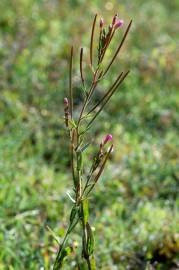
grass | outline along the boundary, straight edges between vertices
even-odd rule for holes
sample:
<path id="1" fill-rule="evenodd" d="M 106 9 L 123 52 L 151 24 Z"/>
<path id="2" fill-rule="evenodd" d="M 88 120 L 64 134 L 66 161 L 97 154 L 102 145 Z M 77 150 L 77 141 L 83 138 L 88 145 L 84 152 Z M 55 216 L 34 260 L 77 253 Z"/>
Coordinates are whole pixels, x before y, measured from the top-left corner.
<path id="1" fill-rule="evenodd" d="M 121 55 L 117 60 L 113 70 L 115 76 L 120 70 L 120 65 L 130 67 L 131 73 L 123 87 L 112 100 L 110 108 L 105 110 L 95 128 L 95 133 L 90 135 L 96 138 L 94 144 L 99 142 L 109 130 L 113 133 L 115 148 L 112 159 L 96 190 L 96 196 L 91 200 L 96 239 L 96 244 L 99 248 L 97 256 L 98 269 L 137 269 L 147 269 L 148 263 L 153 264 L 156 269 L 177 269 L 179 262 L 179 233 L 178 164 L 179 158 L 178 143 L 178 109 L 179 105 L 177 47 L 178 32 L 177 17 L 178 1 L 129 1 L 94 1 L 90 4 L 82 0 L 62 2 L 22 0 L 20 1 L 1 1 L 0 6 L 1 13 L 0 24 L 0 86 L 1 90 L 0 107 L 1 111 L 0 118 L 0 247 L 0 270 L 49 269 L 57 249 L 57 243 L 45 226 L 52 228 L 61 239 L 64 234 L 68 219 L 70 202 L 65 193 L 69 188 L 71 180 L 63 120 L 63 98 L 67 90 L 67 72 L 70 43 L 75 43 L 76 56 L 82 43 L 88 46 L 89 33 L 88 31 L 91 19 L 96 12 L 109 18 L 118 11 L 127 23 L 132 16 L 134 22 L 133 28 Z M 81 103 L 81 98 L 78 87 L 79 73 L 75 73 L 76 86 L 75 109 L 77 110 Z M 67 261 L 64 269 L 77 269 L 75 263 L 79 259 L 72 254 L 71 260 Z M 70 245 L 75 249 L 79 246 L 78 228 Z M 103 88 L 98 88 L 95 97 L 97 101 L 102 94 Z M 105 89 L 113 79 L 112 75 L 104 83 Z M 104 134 L 99 137 L 100 130 L 104 130 Z M 77 58 L 73 64 L 77 65 Z"/>

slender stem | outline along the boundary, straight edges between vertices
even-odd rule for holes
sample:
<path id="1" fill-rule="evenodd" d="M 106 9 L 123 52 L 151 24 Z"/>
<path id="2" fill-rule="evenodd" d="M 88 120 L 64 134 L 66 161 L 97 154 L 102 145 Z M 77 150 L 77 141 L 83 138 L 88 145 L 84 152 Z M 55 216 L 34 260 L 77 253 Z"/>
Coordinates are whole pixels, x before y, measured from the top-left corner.
<path id="1" fill-rule="evenodd" d="M 79 125 L 77 125 L 76 131 L 77 141 L 75 149 L 76 155 L 76 162 L 77 162 L 76 166 L 77 182 L 76 197 L 76 202 L 79 203 L 80 203 L 82 194 L 82 185 L 81 172 L 81 168 L 78 167 L 78 150 L 80 143 Z"/>
<path id="2" fill-rule="evenodd" d="M 93 24 L 92 27 L 91 37 L 90 46 L 90 62 L 92 68 L 93 65 L 93 50 L 94 36 L 95 24 L 96 26 L 97 13 L 94 18 Z"/>
<path id="3" fill-rule="evenodd" d="M 71 133 L 70 131 L 70 150 L 71 164 L 71 170 L 73 179 L 74 187 L 76 187 L 75 175 L 74 162 L 74 152 L 73 148 L 74 146 L 74 142 L 73 129 Z"/>
<path id="4" fill-rule="evenodd" d="M 70 60 L 69 75 L 69 88 L 70 104 L 70 110 L 71 120 L 73 117 L 73 96 L 72 81 L 72 76 L 73 60 L 73 45 L 71 48 Z"/>
<path id="5" fill-rule="evenodd" d="M 92 270 L 90 259 L 89 257 L 85 260 L 87 261 L 88 269 L 88 270 Z"/>
<path id="6" fill-rule="evenodd" d="M 53 270 L 58 270 L 59 268 L 58 269 L 59 264 L 59 260 L 61 253 L 63 250 L 66 242 L 69 235 L 69 231 L 70 225 L 69 226 L 66 233 L 62 243 L 59 248 L 55 261 L 53 268 Z"/>
<path id="7" fill-rule="evenodd" d="M 81 173 L 78 169 L 78 178 L 79 190 L 78 199 L 80 200 L 81 199 L 82 187 L 81 174 Z"/>
<path id="8" fill-rule="evenodd" d="M 84 260 L 85 258 L 88 268 L 88 270 L 91 270 L 92 269 L 90 259 L 90 257 L 87 250 L 86 251 L 87 245 L 87 227 L 85 223 L 84 216 L 83 214 L 82 216 L 82 224 L 83 236 L 82 240 L 83 252 Z"/>

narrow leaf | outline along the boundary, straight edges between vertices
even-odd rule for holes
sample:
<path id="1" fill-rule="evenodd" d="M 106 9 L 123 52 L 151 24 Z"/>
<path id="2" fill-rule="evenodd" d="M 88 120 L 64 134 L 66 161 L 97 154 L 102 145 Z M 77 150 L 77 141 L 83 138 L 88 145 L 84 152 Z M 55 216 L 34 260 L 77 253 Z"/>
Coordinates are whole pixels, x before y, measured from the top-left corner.
<path id="1" fill-rule="evenodd" d="M 78 212 L 78 207 L 76 205 L 72 208 L 70 216 L 70 222 L 72 223 L 76 216 Z"/>
<path id="2" fill-rule="evenodd" d="M 89 224 L 89 223 L 86 224 L 87 234 L 87 250 L 89 255 L 91 255 L 93 253 L 94 249 L 94 236 L 91 228 Z"/>
<path id="3" fill-rule="evenodd" d="M 125 73 L 125 74 L 121 79 L 110 93 L 104 102 L 101 107 L 95 115 L 88 124 L 85 131 L 89 129 L 91 125 L 96 118 L 103 109 L 104 107 L 112 96 L 117 89 L 118 87 L 123 81 L 129 73 L 129 71 Z"/>
<path id="4" fill-rule="evenodd" d="M 70 216 L 70 225 L 68 229 L 68 234 L 74 229 L 77 224 L 79 220 L 79 216 L 78 214 L 79 208 L 76 206 L 75 205 L 72 209 Z"/>
<path id="5" fill-rule="evenodd" d="M 72 197 L 69 192 L 66 192 L 66 193 L 70 200 L 74 203 L 76 203 L 76 202 Z"/>
<path id="6" fill-rule="evenodd" d="M 123 72 L 121 72 L 119 76 L 117 78 L 114 83 L 109 89 L 100 101 L 89 111 L 87 115 L 93 112 L 105 99 L 113 89 L 116 85 L 123 74 Z"/>
<path id="7" fill-rule="evenodd" d="M 83 159 L 82 152 L 81 151 L 77 151 L 77 170 L 80 171 L 82 170 L 83 163 Z"/>
<path id="8" fill-rule="evenodd" d="M 72 119 L 73 120 L 69 119 L 69 128 L 76 128 L 76 124 L 74 120 Z"/>
<path id="9" fill-rule="evenodd" d="M 47 225 L 48 226 L 46 226 L 52 236 L 57 242 L 60 246 L 60 239 L 52 229 Z"/>
<path id="10" fill-rule="evenodd" d="M 93 181 L 94 182 L 90 187 L 86 194 L 87 197 L 91 191 L 94 187 L 99 178 L 104 170 L 105 165 L 109 157 L 109 156 L 113 149 L 113 145 L 112 144 L 106 155 L 100 168 L 98 172 Z"/>
<path id="11" fill-rule="evenodd" d="M 85 86 L 83 74 L 83 48 L 81 48 L 80 53 L 80 71 L 81 79 L 83 86 L 84 88 Z"/>
<path id="12" fill-rule="evenodd" d="M 82 202 L 82 206 L 83 218 L 85 225 L 87 224 L 89 216 L 89 204 L 88 199 L 84 199 Z"/>
<path id="13" fill-rule="evenodd" d="M 72 251 L 71 247 L 66 247 L 66 248 L 62 250 L 61 254 L 57 261 L 55 263 L 53 270 L 58 270 L 62 268 L 64 261 L 68 255 L 70 255 Z"/>
<path id="14" fill-rule="evenodd" d="M 88 143 L 84 145 L 80 150 L 82 152 L 83 152 L 87 149 L 90 144 L 91 143 Z"/>
<path id="15" fill-rule="evenodd" d="M 105 157 L 100 169 L 94 180 L 94 182 L 97 182 L 103 171 L 106 163 L 109 157 L 109 156 L 113 149 L 113 145 L 112 144 L 108 151 Z"/>

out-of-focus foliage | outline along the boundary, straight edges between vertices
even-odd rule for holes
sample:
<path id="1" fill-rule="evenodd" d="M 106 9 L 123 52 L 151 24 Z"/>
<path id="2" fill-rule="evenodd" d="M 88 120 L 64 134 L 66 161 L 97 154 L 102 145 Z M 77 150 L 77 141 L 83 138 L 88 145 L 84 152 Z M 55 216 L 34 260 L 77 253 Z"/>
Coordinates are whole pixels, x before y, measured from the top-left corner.
<path id="1" fill-rule="evenodd" d="M 179 31 L 177 17 L 179 10 L 179 0 L 137 1 L 123 0 L 119 1 L 49 0 L 0 0 L 0 9 L 0 157 L 0 269 L 4 270 L 29 269 L 50 269 L 51 262 L 58 246 L 50 233 L 46 228 L 47 224 L 59 237 L 63 237 L 69 215 L 68 208 L 69 200 L 65 193 L 70 185 L 68 150 L 64 131 L 62 98 L 66 95 L 68 87 L 68 61 L 70 44 L 74 44 L 76 54 L 74 80 L 76 97 L 75 102 L 76 111 L 81 103 L 78 63 L 80 46 L 84 45 L 87 56 L 89 42 L 91 21 L 96 12 L 100 14 L 109 22 L 111 17 L 117 12 L 127 23 L 132 16 L 133 26 L 125 46 L 114 65 L 113 72 L 96 92 L 96 100 L 100 97 L 103 91 L 121 70 L 130 67 L 131 71 L 130 75 L 96 125 L 94 130 L 97 144 L 105 133 L 113 133 L 115 148 L 111 163 L 100 181 L 95 197 L 91 199 L 93 216 L 95 222 L 96 244 L 98 269 L 109 270 L 122 269 L 179 269 L 179 201 L 178 197 L 179 185 L 179 142 L 178 138 L 179 122 L 179 71 L 177 58 Z M 66 263 L 65 269 L 78 269 L 75 263 L 79 260 L 72 252 L 71 261 Z M 78 241 L 70 243 L 75 250 L 79 244 Z M 112 49 L 108 53 L 108 58 L 114 53 Z"/>

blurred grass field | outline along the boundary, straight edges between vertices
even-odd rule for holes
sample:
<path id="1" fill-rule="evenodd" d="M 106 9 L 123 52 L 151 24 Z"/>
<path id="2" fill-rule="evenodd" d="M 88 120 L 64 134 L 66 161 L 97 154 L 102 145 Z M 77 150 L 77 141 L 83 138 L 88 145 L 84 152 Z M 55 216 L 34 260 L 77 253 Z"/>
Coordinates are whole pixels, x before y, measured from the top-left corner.
<path id="1" fill-rule="evenodd" d="M 79 46 L 84 46 L 87 54 L 93 15 L 98 12 L 108 23 L 116 11 L 125 22 L 124 28 L 132 17 L 133 25 L 121 54 L 114 65 L 112 73 L 98 90 L 95 98 L 99 98 L 103 91 L 121 70 L 130 68 L 130 75 L 99 119 L 90 135 L 95 138 L 94 147 L 106 133 L 113 133 L 115 149 L 112 157 L 91 201 L 92 222 L 95 226 L 97 269 L 110 270 L 145 270 L 150 269 L 173 270 L 179 269 L 179 139 L 179 68 L 178 56 L 179 30 L 178 17 L 179 9 L 179 0 L 171 0 L 146 1 L 138 0 L 105 1 L 97 0 L 92 1 L 76 0 L 62 1 L 58 0 L 0 0 L 0 21 L 0 166 L 0 270 L 22 270 L 49 269 L 55 255 L 57 244 L 45 226 L 52 228 L 59 237 L 63 237 L 69 216 L 69 198 L 65 195 L 71 186 L 71 180 L 66 137 L 63 120 L 63 99 L 68 90 L 68 67 L 69 51 L 72 43 L 75 48 L 75 70 L 74 75 L 75 95 L 75 106 L 77 110 L 81 102 L 79 83 Z M 77 258 L 73 254 L 63 269 L 85 269 L 82 265 L 78 268 L 74 263 L 79 261 L 80 254 L 77 247 Z M 73 247 L 78 245 L 78 230 L 71 241 Z M 108 52 L 108 57 L 112 56 L 113 50 Z"/>

